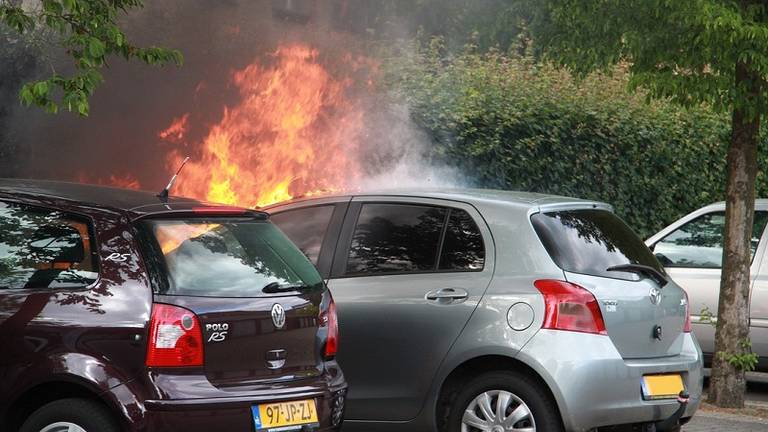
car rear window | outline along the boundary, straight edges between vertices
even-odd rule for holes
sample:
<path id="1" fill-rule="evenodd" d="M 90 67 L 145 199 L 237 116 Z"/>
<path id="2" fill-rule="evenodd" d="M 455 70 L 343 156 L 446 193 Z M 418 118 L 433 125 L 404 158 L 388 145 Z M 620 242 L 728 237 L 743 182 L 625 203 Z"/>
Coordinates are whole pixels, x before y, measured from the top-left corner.
<path id="1" fill-rule="evenodd" d="M 633 231 L 619 218 L 609 211 L 593 209 L 562 211 L 535 214 L 531 218 L 534 229 L 551 257 L 560 268 L 569 272 L 628 280 L 637 280 L 638 276 L 626 272 L 606 271 L 609 267 L 626 264 L 640 264 L 652 267 L 663 273 L 663 268 L 647 247 Z"/>
<path id="2" fill-rule="evenodd" d="M 154 220 L 143 222 L 143 228 L 152 237 L 152 256 L 163 256 L 158 265 L 164 268 L 166 277 L 161 279 L 155 288 L 160 294 L 220 297 L 258 297 L 264 294 L 263 288 L 271 284 L 274 288 L 291 286 L 313 288 L 323 287 L 323 280 L 303 253 L 278 229 L 271 223 L 264 221 L 203 220 L 186 220 Z"/>

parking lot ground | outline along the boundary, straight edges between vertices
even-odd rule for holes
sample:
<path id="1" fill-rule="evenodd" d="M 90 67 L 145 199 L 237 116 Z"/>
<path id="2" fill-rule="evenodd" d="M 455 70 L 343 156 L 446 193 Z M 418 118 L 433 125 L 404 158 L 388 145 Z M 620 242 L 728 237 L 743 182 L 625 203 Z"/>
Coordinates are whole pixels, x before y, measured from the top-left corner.
<path id="1" fill-rule="evenodd" d="M 768 385 L 768 374 L 758 373 L 748 373 L 747 407 L 737 413 L 723 411 L 711 406 L 703 406 L 696 414 L 691 422 L 683 428 L 683 432 L 751 432 L 755 431 L 768 432 Z M 705 374 L 709 376 L 709 370 L 705 370 Z"/>
<path id="2" fill-rule="evenodd" d="M 689 424 L 682 428 L 684 432 L 768 432 L 768 419 L 762 419 L 754 417 L 750 417 L 705 411 L 699 411 L 694 417 Z"/>

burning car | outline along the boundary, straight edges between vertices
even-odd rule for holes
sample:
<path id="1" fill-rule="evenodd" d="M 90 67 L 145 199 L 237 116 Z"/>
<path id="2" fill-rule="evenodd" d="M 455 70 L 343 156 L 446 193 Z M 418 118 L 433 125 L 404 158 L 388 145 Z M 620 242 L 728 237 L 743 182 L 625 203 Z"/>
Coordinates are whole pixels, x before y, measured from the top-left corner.
<path id="1" fill-rule="evenodd" d="M 195 431 L 338 430 L 342 423 L 346 388 L 344 377 L 334 358 L 339 343 L 335 304 L 320 275 L 295 246 L 262 213 L 241 208 L 216 206 L 193 200 L 112 188 L 30 180 L 0 180 L 0 430 L 6 431 L 39 432 Z"/>
<path id="2" fill-rule="evenodd" d="M 410 190 L 297 199 L 265 208 L 272 220 L 302 249 L 327 281 L 339 308 L 339 324 L 346 341 L 337 355 L 350 384 L 344 430 L 405 430 L 463 432 L 490 431 L 588 431 L 603 427 L 654 427 L 660 431 L 676 431 L 695 414 L 701 399 L 703 381 L 701 349 L 691 331 L 687 297 L 643 243 L 604 203 L 537 194 L 476 190 Z"/>

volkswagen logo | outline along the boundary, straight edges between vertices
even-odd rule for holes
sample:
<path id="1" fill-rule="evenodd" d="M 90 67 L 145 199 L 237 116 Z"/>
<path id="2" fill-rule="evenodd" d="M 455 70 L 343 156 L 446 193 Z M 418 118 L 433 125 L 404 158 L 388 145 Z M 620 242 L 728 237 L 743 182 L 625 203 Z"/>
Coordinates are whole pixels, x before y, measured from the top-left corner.
<path id="1" fill-rule="evenodd" d="M 274 304 L 271 311 L 271 315 L 273 323 L 276 329 L 282 329 L 285 325 L 286 320 L 285 311 L 282 305 L 278 304 Z"/>
<path id="2" fill-rule="evenodd" d="M 662 295 L 661 290 L 657 287 L 653 287 L 650 291 L 649 297 L 652 304 L 656 305 L 660 303 Z"/>

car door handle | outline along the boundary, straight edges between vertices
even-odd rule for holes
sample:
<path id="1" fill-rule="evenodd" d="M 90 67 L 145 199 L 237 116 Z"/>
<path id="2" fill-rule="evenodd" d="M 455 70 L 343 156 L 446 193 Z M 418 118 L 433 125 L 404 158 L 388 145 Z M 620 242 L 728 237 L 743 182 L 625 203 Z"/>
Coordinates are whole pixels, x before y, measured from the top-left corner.
<path id="1" fill-rule="evenodd" d="M 434 301 L 448 300 L 452 301 L 459 300 L 464 300 L 468 298 L 468 292 L 462 289 L 446 288 L 427 293 L 425 297 L 427 300 Z"/>

